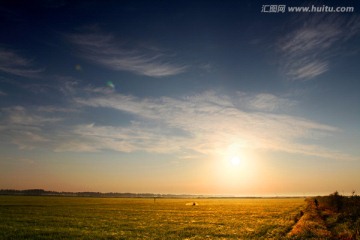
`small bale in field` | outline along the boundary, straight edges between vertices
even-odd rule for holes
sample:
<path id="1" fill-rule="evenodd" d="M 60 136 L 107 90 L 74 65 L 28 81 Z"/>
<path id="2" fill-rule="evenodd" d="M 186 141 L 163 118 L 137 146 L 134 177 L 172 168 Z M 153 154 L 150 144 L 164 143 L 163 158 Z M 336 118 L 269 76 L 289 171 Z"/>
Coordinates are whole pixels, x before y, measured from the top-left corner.
<path id="1" fill-rule="evenodd" d="M 190 202 L 185 204 L 187 206 L 195 206 L 200 205 L 196 202 Z"/>

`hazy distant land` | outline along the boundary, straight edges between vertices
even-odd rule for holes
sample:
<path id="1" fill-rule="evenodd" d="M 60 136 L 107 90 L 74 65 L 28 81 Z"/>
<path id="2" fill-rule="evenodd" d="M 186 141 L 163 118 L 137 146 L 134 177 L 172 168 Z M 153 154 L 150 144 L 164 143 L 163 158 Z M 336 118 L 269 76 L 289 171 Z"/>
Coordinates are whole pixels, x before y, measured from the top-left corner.
<path id="1" fill-rule="evenodd" d="M 224 195 L 210 195 L 188 194 L 168 194 L 146 193 L 132 193 L 124 192 L 126 193 L 113 192 L 109 192 L 105 193 L 101 192 L 66 192 L 52 191 L 41 189 L 28 189 L 24 190 L 6 189 L 0 189 L 0 195 L 28 196 L 62 196 L 85 197 L 103 197 L 136 198 L 278 198 L 276 197 L 285 198 L 298 198 L 298 197 L 302 198 L 307 196 L 290 196 L 292 195 L 286 196 L 246 196 Z"/>

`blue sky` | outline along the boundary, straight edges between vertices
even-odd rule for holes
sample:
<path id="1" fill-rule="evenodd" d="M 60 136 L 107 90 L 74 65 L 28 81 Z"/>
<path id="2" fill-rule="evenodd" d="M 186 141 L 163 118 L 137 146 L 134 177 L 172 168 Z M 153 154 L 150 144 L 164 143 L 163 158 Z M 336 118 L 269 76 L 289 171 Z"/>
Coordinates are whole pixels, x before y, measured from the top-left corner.
<path id="1" fill-rule="evenodd" d="M 6 1 L 0 4 L 0 25 L 3 33 L 0 38 L 0 188 L 41 188 L 63 191 L 103 191 L 247 195 L 308 194 L 327 193 L 337 190 L 346 194 L 359 188 L 360 153 L 359 62 L 360 19 L 357 1 L 334 1 L 323 3 L 253 1 L 107 1 L 37 1 L 29 3 Z M 351 6 L 356 10 L 352 13 L 262 13 L 261 8 L 266 5 L 283 4 L 287 6 Z"/>

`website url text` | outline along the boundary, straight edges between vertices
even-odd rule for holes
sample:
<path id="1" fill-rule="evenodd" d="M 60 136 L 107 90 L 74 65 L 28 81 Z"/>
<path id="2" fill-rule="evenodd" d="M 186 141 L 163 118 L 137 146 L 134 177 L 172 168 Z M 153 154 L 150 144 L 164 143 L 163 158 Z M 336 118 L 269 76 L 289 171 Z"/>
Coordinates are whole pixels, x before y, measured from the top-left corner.
<path id="1" fill-rule="evenodd" d="M 300 12 L 309 13 L 313 13 L 311 12 L 318 13 L 322 13 L 326 12 L 331 13 L 339 13 L 354 12 L 355 8 L 350 6 L 346 7 L 342 6 L 337 7 L 329 6 L 325 5 L 319 6 L 312 5 L 311 7 L 309 6 L 304 6 L 298 7 L 300 6 L 295 6 L 277 5 L 262 5 L 261 13 L 283 13 L 287 12 L 302 13 Z"/>

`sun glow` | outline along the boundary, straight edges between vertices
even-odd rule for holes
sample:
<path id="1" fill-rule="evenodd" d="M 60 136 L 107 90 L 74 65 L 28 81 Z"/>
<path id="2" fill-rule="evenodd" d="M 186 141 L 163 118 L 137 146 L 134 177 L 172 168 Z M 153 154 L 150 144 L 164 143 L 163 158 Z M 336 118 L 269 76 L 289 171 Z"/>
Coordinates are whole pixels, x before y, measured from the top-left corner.
<path id="1" fill-rule="evenodd" d="M 239 166 L 241 162 L 239 157 L 237 156 L 235 156 L 231 158 L 230 161 L 233 167 L 234 166 Z"/>
<path id="2" fill-rule="evenodd" d="M 260 166 L 258 166 L 258 161 L 255 154 L 241 144 L 233 143 L 223 150 L 213 162 L 213 187 L 216 188 L 216 191 L 226 194 L 232 192 L 240 193 L 247 192 L 254 192 L 257 190 L 259 182 L 257 171 Z"/>

